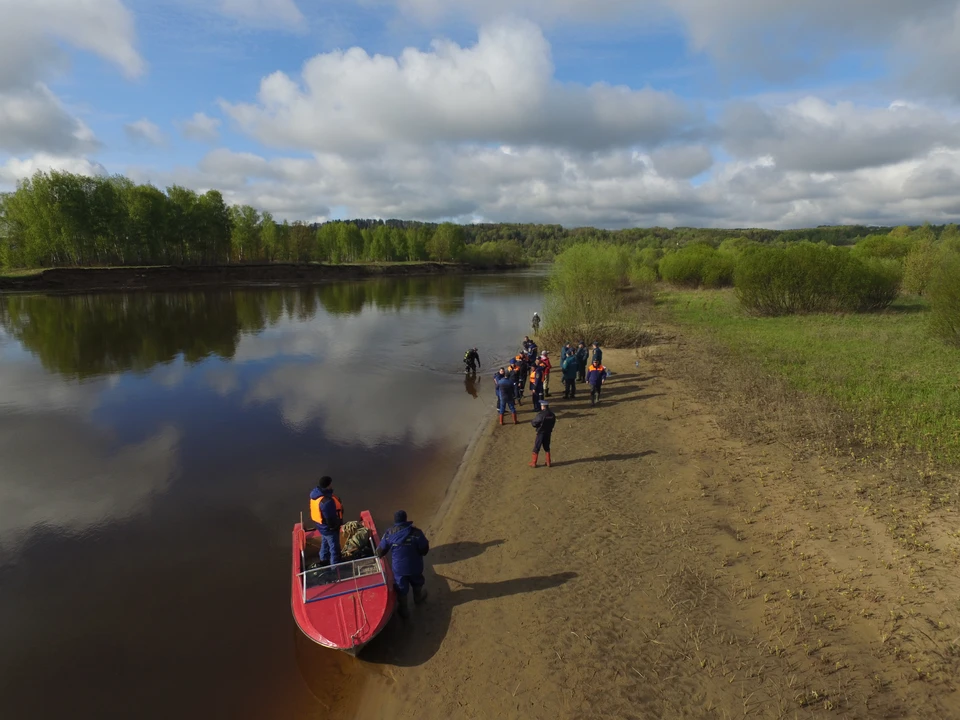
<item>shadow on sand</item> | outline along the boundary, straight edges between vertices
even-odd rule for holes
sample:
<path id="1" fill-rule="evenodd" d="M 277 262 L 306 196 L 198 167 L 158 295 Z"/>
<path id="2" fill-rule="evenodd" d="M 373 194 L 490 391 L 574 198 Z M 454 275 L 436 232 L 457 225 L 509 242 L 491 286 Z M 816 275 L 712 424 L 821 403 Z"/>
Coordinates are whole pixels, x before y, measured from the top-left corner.
<path id="1" fill-rule="evenodd" d="M 612 454 L 601 456 L 556 462 L 552 462 L 552 467 L 560 467 L 584 463 L 628 460 L 639 459 L 657 453 L 653 450 L 648 450 L 636 453 Z"/>
<path id="2" fill-rule="evenodd" d="M 384 630 L 359 656 L 362 661 L 373 664 L 387 664 L 405 667 L 419 666 L 435 656 L 449 629 L 453 608 L 467 603 L 483 601 L 556 588 L 577 577 L 577 573 L 567 572 L 551 575 L 527 577 L 495 582 L 464 583 L 453 576 L 442 575 L 429 566 L 425 573 L 429 598 L 425 604 L 417 607 L 411 602 L 411 617 L 405 621 L 396 615 Z M 485 548 L 500 545 L 502 541 L 487 543 L 455 543 L 437 548 L 437 559 L 432 549 L 428 558 L 438 563 L 450 563 L 480 554 Z"/>

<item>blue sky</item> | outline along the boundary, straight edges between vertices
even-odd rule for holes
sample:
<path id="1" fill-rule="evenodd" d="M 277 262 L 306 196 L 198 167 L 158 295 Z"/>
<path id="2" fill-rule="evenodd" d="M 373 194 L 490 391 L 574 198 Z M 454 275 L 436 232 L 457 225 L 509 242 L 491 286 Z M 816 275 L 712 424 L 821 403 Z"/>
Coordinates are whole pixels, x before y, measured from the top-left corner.
<path id="1" fill-rule="evenodd" d="M 837 222 L 893 223 L 960 220 L 960 128 L 956 106 L 960 83 L 953 75 L 960 41 L 959 0 L 848 0 L 844 3 L 740 0 L 259 0 L 37 0 L 31 4 L 0 0 L 6 23 L 0 31 L 0 187 L 40 169 L 126 173 L 139 181 L 222 189 L 230 202 L 247 203 L 285 218 L 315 220 L 338 215 L 631 226 L 695 225 L 788 227 Z"/>

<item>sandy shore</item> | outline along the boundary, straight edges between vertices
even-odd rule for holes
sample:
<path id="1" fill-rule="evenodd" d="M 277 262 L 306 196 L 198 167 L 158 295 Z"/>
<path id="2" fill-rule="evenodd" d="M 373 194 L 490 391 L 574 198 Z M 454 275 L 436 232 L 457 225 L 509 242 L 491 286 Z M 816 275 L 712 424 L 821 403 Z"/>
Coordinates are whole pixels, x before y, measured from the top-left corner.
<path id="1" fill-rule="evenodd" d="M 369 678 L 358 695 L 332 712 L 331 717 L 414 718 L 960 717 L 960 696 L 952 684 L 960 667 L 956 528 L 952 514 L 925 510 L 927 549 L 908 546 L 891 533 L 883 510 L 869 499 L 877 478 L 849 463 L 799 453 L 783 445 L 758 444 L 723 430 L 718 408 L 703 405 L 671 370 L 671 348 L 654 348 L 643 353 L 609 350 L 604 360 L 615 371 L 600 405 L 591 409 L 586 392 L 571 401 L 554 398 L 558 418 L 552 468 L 527 468 L 533 436 L 529 401 L 521 410 L 521 425 L 496 426 L 492 410 L 488 425 L 477 435 L 438 518 L 429 528 L 432 549 L 427 579 L 431 599 L 406 623 L 396 620 L 362 658 Z M 901 498 L 897 513 L 920 513 L 923 498 Z"/>

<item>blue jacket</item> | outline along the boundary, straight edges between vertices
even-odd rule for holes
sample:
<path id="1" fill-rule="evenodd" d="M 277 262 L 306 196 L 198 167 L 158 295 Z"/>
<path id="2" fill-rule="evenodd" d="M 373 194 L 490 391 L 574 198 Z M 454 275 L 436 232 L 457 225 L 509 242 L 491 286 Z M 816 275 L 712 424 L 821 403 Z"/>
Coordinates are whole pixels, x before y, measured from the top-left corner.
<path id="1" fill-rule="evenodd" d="M 567 357 L 575 355 L 575 351 L 570 347 L 565 346 L 561 348 L 559 356 L 560 356 L 561 365 Z"/>
<path id="2" fill-rule="evenodd" d="M 499 381 L 505 378 L 505 375 L 500 375 L 499 370 L 493 375 L 493 379 L 494 385 L 495 393 L 499 398 Z"/>
<path id="3" fill-rule="evenodd" d="M 503 377 L 497 381 L 497 391 L 501 399 L 506 400 L 512 400 L 515 398 L 516 390 L 516 381 L 508 377 Z"/>
<path id="4" fill-rule="evenodd" d="M 596 361 L 602 365 L 602 348 L 596 346 L 593 350 L 591 361 Z"/>
<path id="5" fill-rule="evenodd" d="M 333 488 L 328 488 L 324 490 L 315 487 L 311 490 L 310 497 L 311 500 L 316 500 L 322 497 L 320 504 L 320 510 L 324 523 L 317 527 L 321 535 L 328 536 L 335 536 L 339 537 L 339 530 L 342 522 L 337 511 L 336 504 L 333 498 Z"/>
<path id="6" fill-rule="evenodd" d="M 563 362 L 561 367 L 563 379 L 572 381 L 576 379 L 578 373 L 579 367 L 577 359 L 574 355 L 569 355 Z"/>
<path id="7" fill-rule="evenodd" d="M 586 347 L 582 347 L 577 349 L 576 353 L 576 357 L 578 364 L 580 370 L 585 370 L 588 364 L 589 351 Z"/>
<path id="8" fill-rule="evenodd" d="M 591 366 L 587 372 L 587 380 L 590 385 L 595 386 L 601 386 L 608 374 L 606 368 L 598 369 Z"/>
<path id="9" fill-rule="evenodd" d="M 378 555 L 382 556 L 391 551 L 391 563 L 394 574 L 397 578 L 405 576 L 410 577 L 415 577 L 423 574 L 423 557 L 429 553 L 429 543 L 423 532 L 408 521 L 394 526 L 382 538 L 378 547 Z"/>

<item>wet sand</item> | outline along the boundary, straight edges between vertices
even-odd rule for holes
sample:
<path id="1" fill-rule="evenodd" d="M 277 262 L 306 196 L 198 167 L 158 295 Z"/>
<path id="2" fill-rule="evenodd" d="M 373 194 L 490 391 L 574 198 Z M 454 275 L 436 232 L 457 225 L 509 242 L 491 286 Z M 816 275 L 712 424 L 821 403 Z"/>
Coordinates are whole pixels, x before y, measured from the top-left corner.
<path id="1" fill-rule="evenodd" d="M 431 598 L 405 622 L 396 619 L 348 675 L 328 680 L 345 683 L 343 702 L 331 709 L 331 718 L 495 718 L 960 717 L 960 697 L 953 684 L 958 668 L 957 541 L 950 512 L 927 509 L 923 517 L 931 551 L 908 547 L 889 532 L 886 509 L 870 502 L 870 472 L 852 463 L 743 438 L 722 428 L 722 408 L 703 405 L 673 368 L 674 346 L 604 353 L 613 372 L 600 405 L 593 409 L 583 388 L 574 401 L 553 397 L 558 418 L 551 469 L 527 467 L 533 438 L 529 400 L 522 408 L 520 425 L 497 426 L 492 412 L 436 521 L 427 527 L 432 544 L 427 580 Z M 901 497 L 895 513 L 921 513 L 923 498 Z"/>

